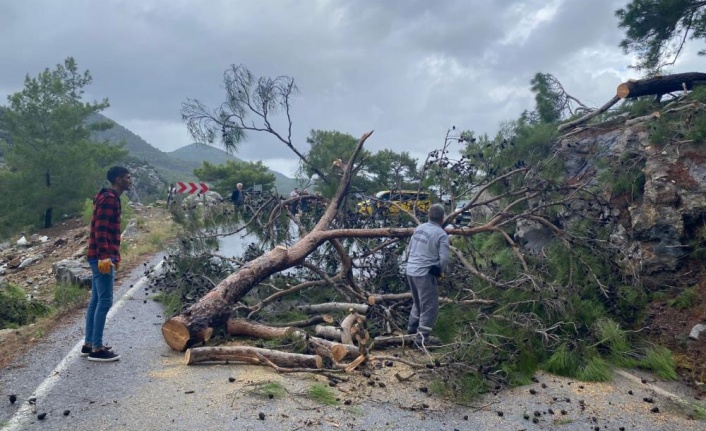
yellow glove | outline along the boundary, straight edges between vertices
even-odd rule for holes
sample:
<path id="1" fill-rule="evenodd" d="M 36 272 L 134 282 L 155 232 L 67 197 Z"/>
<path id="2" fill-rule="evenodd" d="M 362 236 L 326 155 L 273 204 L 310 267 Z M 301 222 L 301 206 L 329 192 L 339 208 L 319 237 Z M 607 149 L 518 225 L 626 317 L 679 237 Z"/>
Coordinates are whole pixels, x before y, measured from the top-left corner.
<path id="1" fill-rule="evenodd" d="M 115 267 L 115 266 L 111 259 L 103 259 L 98 261 L 98 268 L 100 273 L 103 274 L 109 274 L 111 271 L 111 267 Z"/>

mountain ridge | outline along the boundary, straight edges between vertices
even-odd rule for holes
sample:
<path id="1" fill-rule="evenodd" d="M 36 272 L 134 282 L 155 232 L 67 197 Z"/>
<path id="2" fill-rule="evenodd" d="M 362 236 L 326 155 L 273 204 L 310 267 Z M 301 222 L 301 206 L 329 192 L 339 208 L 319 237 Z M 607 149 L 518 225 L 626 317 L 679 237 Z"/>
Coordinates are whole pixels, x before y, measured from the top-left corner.
<path id="1" fill-rule="evenodd" d="M 105 130 L 97 130 L 92 133 L 93 138 L 99 141 L 107 141 L 113 144 L 124 142 L 125 146 L 131 156 L 149 163 L 170 183 L 181 181 L 196 181 L 197 179 L 193 173 L 194 169 L 201 167 L 205 160 L 213 164 L 222 164 L 227 160 L 242 160 L 218 148 L 203 144 L 194 143 L 169 152 L 162 151 L 150 144 L 141 137 L 114 120 L 102 114 L 97 114 L 90 117 L 86 122 L 90 125 L 102 122 L 111 123 L 112 127 Z M 276 171 L 268 169 L 276 178 L 275 185 L 280 194 L 287 194 L 297 186 L 296 180 Z"/>

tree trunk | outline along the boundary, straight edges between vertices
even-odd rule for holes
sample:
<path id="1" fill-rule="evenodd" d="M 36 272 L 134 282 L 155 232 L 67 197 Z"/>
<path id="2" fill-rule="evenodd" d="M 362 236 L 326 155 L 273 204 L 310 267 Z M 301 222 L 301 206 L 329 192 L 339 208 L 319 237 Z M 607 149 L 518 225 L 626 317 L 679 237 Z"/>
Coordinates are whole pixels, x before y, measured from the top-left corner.
<path id="1" fill-rule="evenodd" d="M 188 349 L 185 354 L 185 363 L 189 365 L 206 362 L 245 362 L 251 364 L 263 365 L 263 361 L 257 356 L 260 355 L 266 358 L 277 366 L 289 368 L 310 368 L 320 369 L 323 365 L 322 358 L 317 355 L 308 355 L 284 352 L 247 346 L 223 346 L 219 347 L 203 347 Z"/>
<path id="2" fill-rule="evenodd" d="M 706 73 L 691 72 L 650 78 L 642 80 L 629 81 L 619 85 L 617 89 L 617 96 L 623 99 L 628 98 L 634 98 L 647 95 L 660 95 L 685 89 L 691 90 L 695 84 L 706 83 Z"/>

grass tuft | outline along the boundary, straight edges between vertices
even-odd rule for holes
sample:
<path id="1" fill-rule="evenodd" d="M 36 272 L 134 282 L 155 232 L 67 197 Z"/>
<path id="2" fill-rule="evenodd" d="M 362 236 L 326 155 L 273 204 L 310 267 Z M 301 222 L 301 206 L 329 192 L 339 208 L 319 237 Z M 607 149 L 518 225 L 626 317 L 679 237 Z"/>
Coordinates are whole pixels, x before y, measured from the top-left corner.
<path id="1" fill-rule="evenodd" d="M 73 284 L 59 283 L 54 290 L 54 298 L 53 302 L 55 307 L 60 310 L 71 310 L 83 306 L 86 302 L 89 290 L 81 286 Z"/>
<path id="2" fill-rule="evenodd" d="M 676 364 L 670 350 L 660 346 L 656 346 L 651 348 L 647 349 L 645 357 L 639 361 L 639 367 L 655 372 L 661 378 L 669 380 L 676 380 L 678 376 L 676 370 Z"/>
<path id="3" fill-rule="evenodd" d="M 325 405 L 338 405 L 339 403 L 333 391 L 327 386 L 321 383 L 316 383 L 311 386 L 308 391 L 308 396 L 313 400 Z"/>

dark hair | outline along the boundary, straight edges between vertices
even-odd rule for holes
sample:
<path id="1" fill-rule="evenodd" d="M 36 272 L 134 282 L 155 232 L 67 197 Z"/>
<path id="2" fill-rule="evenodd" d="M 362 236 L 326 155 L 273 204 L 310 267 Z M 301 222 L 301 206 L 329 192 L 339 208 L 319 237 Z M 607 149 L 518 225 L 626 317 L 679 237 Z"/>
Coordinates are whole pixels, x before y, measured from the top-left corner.
<path id="1" fill-rule="evenodd" d="M 107 173 L 107 177 L 108 181 L 112 184 L 114 184 L 117 178 L 127 174 L 129 174 L 129 170 L 127 168 L 120 166 L 114 166 L 109 169 Z"/>

